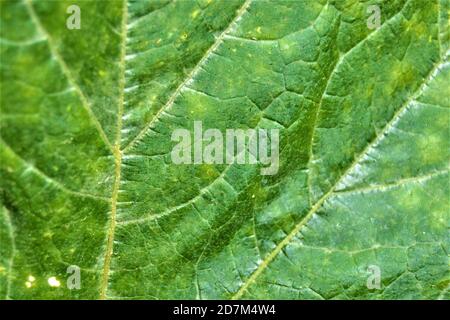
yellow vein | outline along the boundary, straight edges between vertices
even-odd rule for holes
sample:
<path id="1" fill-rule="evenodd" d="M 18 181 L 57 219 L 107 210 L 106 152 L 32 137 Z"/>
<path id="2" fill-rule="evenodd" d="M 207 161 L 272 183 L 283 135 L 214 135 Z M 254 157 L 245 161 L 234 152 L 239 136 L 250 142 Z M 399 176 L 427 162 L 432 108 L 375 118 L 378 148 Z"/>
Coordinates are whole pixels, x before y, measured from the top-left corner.
<path id="1" fill-rule="evenodd" d="M 16 252 L 15 239 L 13 227 L 11 218 L 7 209 L 5 207 L 3 208 L 5 221 L 8 227 L 8 234 L 11 240 L 11 252 L 9 264 L 8 266 L 7 283 L 5 299 L 7 300 L 10 299 L 11 288 L 12 278 L 12 271 L 14 263 L 14 259 Z"/>
<path id="2" fill-rule="evenodd" d="M 225 37 L 233 28 L 247 10 L 252 0 L 246 0 L 237 12 L 235 17 L 230 23 L 226 29 L 218 36 L 216 40 L 213 44 L 206 52 L 196 65 L 191 71 L 182 83 L 180 84 L 169 98 L 166 104 L 160 108 L 156 114 L 152 119 L 127 146 L 124 147 L 123 151 L 124 153 L 128 150 L 141 139 L 144 137 L 147 132 L 151 127 L 159 118 L 166 109 L 171 107 L 175 100 L 179 95 L 184 87 L 192 80 L 201 69 L 203 64 L 207 61 L 210 56 L 220 45 Z"/>
<path id="3" fill-rule="evenodd" d="M 106 299 L 112 254 L 113 252 L 114 239 L 116 224 L 117 203 L 120 184 L 121 174 L 122 153 L 120 149 L 122 124 L 122 118 L 124 111 L 125 66 L 126 43 L 127 35 L 127 29 L 128 11 L 127 0 L 123 0 L 123 13 L 121 25 L 121 36 L 122 40 L 121 47 L 120 65 L 121 69 L 120 90 L 120 94 L 118 104 L 118 114 L 116 138 L 113 155 L 115 160 L 115 169 L 114 173 L 115 177 L 111 200 L 111 213 L 109 226 L 107 236 L 107 241 L 104 259 L 103 269 L 100 290 L 100 299 Z"/>
<path id="4" fill-rule="evenodd" d="M 437 20 L 438 38 L 438 42 L 441 56 L 443 56 L 444 48 L 442 43 L 441 30 L 441 7 L 440 0 L 437 0 L 437 5 L 438 11 Z"/>
<path id="5" fill-rule="evenodd" d="M 344 172 L 334 185 L 330 189 L 330 190 L 319 199 L 309 211 L 306 215 L 294 228 L 261 262 L 247 280 L 242 285 L 238 291 L 232 297 L 232 299 L 240 299 L 250 285 L 254 282 L 265 269 L 275 258 L 285 246 L 287 246 L 303 227 L 322 206 L 327 199 L 334 193 L 336 188 L 340 183 L 355 167 L 364 157 L 372 147 L 378 144 L 383 139 L 385 135 L 412 102 L 422 94 L 428 82 L 432 80 L 437 74 L 441 65 L 439 61 L 437 64 L 432 67 L 430 72 L 416 91 L 405 102 L 396 112 L 391 119 L 385 126 L 361 152 Z"/>
<path id="6" fill-rule="evenodd" d="M 41 23 L 36 13 L 30 0 L 24 0 L 25 6 L 32 20 L 36 26 L 38 30 L 46 39 L 51 53 L 56 60 L 59 64 L 62 70 L 70 84 L 75 90 L 79 96 L 83 106 L 86 110 L 99 134 L 101 138 L 109 149 L 113 152 L 113 148 L 102 127 L 99 121 L 95 115 L 86 97 L 81 90 L 72 76 L 70 71 L 64 60 L 58 52 L 55 45 L 54 46 L 53 40 L 49 34 L 45 29 Z"/>

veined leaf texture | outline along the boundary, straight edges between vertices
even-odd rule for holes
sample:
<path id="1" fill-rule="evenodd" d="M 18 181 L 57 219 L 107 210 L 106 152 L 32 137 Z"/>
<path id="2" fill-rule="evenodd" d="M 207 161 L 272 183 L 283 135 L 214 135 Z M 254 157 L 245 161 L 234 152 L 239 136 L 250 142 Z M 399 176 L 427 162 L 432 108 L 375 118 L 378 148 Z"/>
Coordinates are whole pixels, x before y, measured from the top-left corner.
<path id="1" fill-rule="evenodd" d="M 0 145 L 0 298 L 5 299 L 448 299 L 450 113 L 448 0 L 272 0 L 235 0 L 51 1 L 7 0 L 0 3 L 1 136 Z M 279 130 L 279 168 L 275 175 L 260 175 L 260 164 L 173 164 L 171 134 L 178 128 L 193 130 L 195 121 L 201 121 L 204 128 Z M 70 5 L 79 7 L 79 28 L 69 28 Z M 369 28 L 370 6 L 379 8 L 381 25 Z M 79 288 L 69 288 L 70 266 L 79 268 Z M 368 286 L 374 268 L 379 271 L 379 286 Z"/>

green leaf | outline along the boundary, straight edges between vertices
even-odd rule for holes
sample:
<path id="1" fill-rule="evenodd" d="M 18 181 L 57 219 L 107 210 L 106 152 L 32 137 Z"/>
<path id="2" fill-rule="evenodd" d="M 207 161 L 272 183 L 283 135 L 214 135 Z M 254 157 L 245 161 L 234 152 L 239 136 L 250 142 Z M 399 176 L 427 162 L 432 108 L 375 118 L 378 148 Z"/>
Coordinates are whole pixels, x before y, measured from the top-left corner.
<path id="1" fill-rule="evenodd" d="M 1 1 L 0 20 L 1 115 L 0 180 L 0 297 L 8 299 L 169 299 L 240 299 L 448 299 L 449 273 L 448 265 L 449 237 L 450 81 L 448 0 L 329 0 L 265 1 L 261 0 L 107 1 L 75 1 L 80 8 L 81 29 L 67 29 L 68 8 L 74 1 L 9 1 Z M 194 121 L 202 121 L 204 128 L 231 129 L 259 128 L 280 130 L 280 166 L 276 175 L 261 175 L 258 164 L 216 164 L 176 165 L 171 161 L 172 133 L 177 127 L 192 130 Z M 367 24 L 369 5 L 379 5 L 382 26 L 371 30 Z M 68 266 L 79 266 L 81 289 L 68 289 L 66 282 L 71 275 Z M 373 270 L 380 271 L 380 285 L 372 288 Z"/>

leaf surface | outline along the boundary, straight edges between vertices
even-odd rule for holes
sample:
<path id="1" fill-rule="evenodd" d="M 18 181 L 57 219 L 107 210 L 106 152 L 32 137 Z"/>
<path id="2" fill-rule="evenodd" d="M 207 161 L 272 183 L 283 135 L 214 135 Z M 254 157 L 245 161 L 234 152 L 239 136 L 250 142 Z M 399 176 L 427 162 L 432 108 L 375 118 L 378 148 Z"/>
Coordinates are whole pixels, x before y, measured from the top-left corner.
<path id="1" fill-rule="evenodd" d="M 8 1 L 1 1 L 0 22 L 1 116 L 0 181 L 0 297 L 7 299 L 120 299 L 448 299 L 450 113 L 448 0 L 330 1 L 233 0 L 227 1 L 80 1 L 81 30 L 66 29 L 68 1 Z M 204 128 L 280 129 L 280 168 L 275 176 L 263 176 L 256 165 L 175 165 L 171 159 L 171 133 L 178 128 L 193 130 L 193 121 L 202 121 Z M 66 282 L 71 264 L 81 268 L 81 290 L 68 290 Z M 367 28 L 368 5 L 380 5 L 382 26 L 376 29 Z M 372 266 L 381 270 L 381 288 L 367 288 Z"/>

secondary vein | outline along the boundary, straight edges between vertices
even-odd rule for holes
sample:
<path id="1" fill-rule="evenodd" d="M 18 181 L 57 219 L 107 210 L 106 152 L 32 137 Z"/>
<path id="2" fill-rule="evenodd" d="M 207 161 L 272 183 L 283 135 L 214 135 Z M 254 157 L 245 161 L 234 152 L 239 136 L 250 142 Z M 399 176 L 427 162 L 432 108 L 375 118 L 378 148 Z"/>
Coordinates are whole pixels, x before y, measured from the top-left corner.
<path id="1" fill-rule="evenodd" d="M 344 53 L 340 55 L 338 59 L 326 80 L 326 83 L 313 118 L 313 124 L 311 136 L 311 140 L 309 146 L 309 161 L 308 166 L 309 168 L 314 156 L 313 152 L 314 138 L 314 134 L 317 128 L 317 124 L 320 112 L 330 84 L 334 75 L 340 66 L 344 62 L 346 58 L 354 52 L 354 50 L 360 47 L 370 39 L 377 35 L 381 31 L 399 16 L 402 12 L 408 1 L 406 1 L 401 10 L 390 18 L 379 28 L 369 34 L 350 49 Z M 312 189 L 311 191 L 311 174 L 308 174 L 307 179 L 307 183 L 310 196 L 308 196 L 311 198 Z"/>
<path id="2" fill-rule="evenodd" d="M 88 100 L 74 79 L 69 69 L 64 60 L 58 52 L 49 33 L 45 29 L 39 19 L 36 13 L 30 0 L 24 0 L 25 6 L 33 22 L 36 26 L 40 33 L 46 38 L 50 52 L 59 64 L 69 83 L 75 90 L 79 96 L 82 104 L 91 119 L 101 138 L 104 142 L 107 147 L 113 152 L 113 148 L 102 127 L 99 121 L 94 113 Z"/>
<path id="3" fill-rule="evenodd" d="M 9 153 L 11 155 L 23 164 L 27 168 L 23 171 L 30 171 L 37 175 L 40 178 L 50 184 L 54 185 L 55 187 L 68 194 L 83 198 L 90 198 L 98 200 L 110 202 L 109 198 L 94 194 L 91 194 L 80 191 L 76 191 L 71 189 L 67 187 L 63 184 L 45 173 L 35 166 L 30 163 L 18 154 L 0 137 L 0 145 L 3 149 L 3 152 Z"/>
<path id="4" fill-rule="evenodd" d="M 335 190 L 338 186 L 363 158 L 371 148 L 379 143 L 383 139 L 390 129 L 401 116 L 411 103 L 421 95 L 429 82 L 435 77 L 440 67 L 444 62 L 439 60 L 431 69 L 428 75 L 424 79 L 422 83 L 414 93 L 405 102 L 397 111 L 390 120 L 378 134 L 373 139 L 359 154 L 351 164 L 347 168 L 326 194 L 323 195 L 314 205 L 305 216 L 283 240 L 265 257 L 250 276 L 232 297 L 233 300 L 241 298 L 248 288 L 259 276 L 281 251 L 285 247 L 286 247 L 308 222 L 330 196 L 334 194 Z"/>
<path id="5" fill-rule="evenodd" d="M 10 299 L 12 279 L 12 272 L 14 265 L 14 259 L 16 252 L 16 248 L 14 231 L 13 227 L 12 220 L 8 211 L 6 208 L 3 208 L 5 222 L 8 227 L 8 234 L 10 238 L 11 242 L 11 251 L 10 260 L 8 265 L 7 282 L 5 298 L 6 300 Z"/>
<path id="6" fill-rule="evenodd" d="M 219 46 L 222 42 L 224 38 L 232 29 L 246 11 L 250 4 L 252 0 L 246 0 L 237 12 L 235 17 L 230 23 L 226 29 L 218 36 L 216 40 L 199 61 L 180 85 L 176 89 L 173 93 L 169 98 L 165 105 L 161 107 L 151 121 L 149 121 L 133 140 L 126 145 L 123 150 L 124 154 L 128 150 L 134 145 L 142 138 L 164 111 L 172 105 L 181 92 L 184 87 L 193 79 L 202 66 L 207 60 L 210 56 Z"/>

